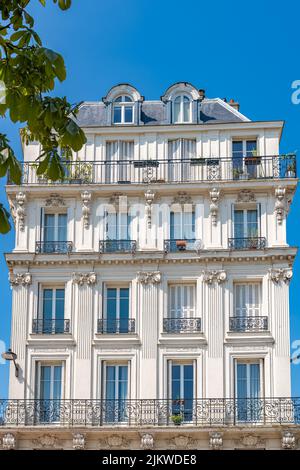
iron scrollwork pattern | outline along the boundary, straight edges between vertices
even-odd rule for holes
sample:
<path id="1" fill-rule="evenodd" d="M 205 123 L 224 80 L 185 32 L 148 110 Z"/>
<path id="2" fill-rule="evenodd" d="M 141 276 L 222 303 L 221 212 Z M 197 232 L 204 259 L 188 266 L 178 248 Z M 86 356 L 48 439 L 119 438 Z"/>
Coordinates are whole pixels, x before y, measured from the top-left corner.
<path id="1" fill-rule="evenodd" d="M 167 333 L 191 333 L 200 332 L 201 330 L 201 318 L 164 318 L 163 321 L 163 331 Z"/>
<path id="2" fill-rule="evenodd" d="M 229 327 L 230 331 L 240 332 L 257 331 L 263 331 L 268 329 L 268 316 L 234 316 L 229 318 Z"/>

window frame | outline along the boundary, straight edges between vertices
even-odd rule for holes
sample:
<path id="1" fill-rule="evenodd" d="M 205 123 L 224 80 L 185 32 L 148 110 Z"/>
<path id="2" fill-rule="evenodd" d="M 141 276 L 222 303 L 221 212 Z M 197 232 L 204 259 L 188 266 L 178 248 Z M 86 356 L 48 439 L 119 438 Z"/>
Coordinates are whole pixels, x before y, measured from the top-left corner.
<path id="1" fill-rule="evenodd" d="M 108 299 L 107 294 L 107 290 L 110 289 L 117 289 L 116 306 L 116 320 L 120 320 L 120 289 L 124 289 L 124 288 L 128 289 L 128 320 L 132 319 L 131 314 L 132 309 L 131 306 L 131 285 L 129 284 L 119 285 L 106 283 L 104 284 L 103 299 L 103 314 L 102 319 L 104 320 L 108 320 L 107 313 L 107 301 Z"/>
<path id="2" fill-rule="evenodd" d="M 46 221 L 46 217 L 50 215 L 54 216 L 54 240 L 48 240 L 46 241 L 50 243 L 53 242 L 64 241 L 68 241 L 68 215 L 67 210 L 61 212 L 55 211 L 45 211 L 44 209 L 42 216 L 42 240 L 40 241 L 46 242 L 45 238 Z M 65 232 L 65 239 L 63 240 L 58 240 L 58 236 L 59 226 L 58 222 L 61 215 L 63 215 L 66 217 Z"/>
<path id="3" fill-rule="evenodd" d="M 115 98 L 113 102 L 112 111 L 112 123 L 115 125 L 129 125 L 134 123 L 135 113 L 135 109 L 134 102 L 131 96 L 130 95 L 122 94 Z M 126 121 L 125 116 L 125 108 L 131 108 L 132 116 L 132 120 L 130 121 Z M 120 108 L 121 114 L 121 118 L 120 122 L 116 122 L 115 119 L 115 108 L 118 108 L 116 107 Z M 125 97 L 129 97 L 131 101 L 125 101 Z M 116 101 L 120 98 L 121 96 L 121 101 Z"/>
<path id="4" fill-rule="evenodd" d="M 191 283 L 169 283 L 168 286 L 167 309 L 167 316 L 164 318 L 185 319 L 189 319 L 196 318 L 197 298 L 197 288 L 196 283 L 189 282 Z M 180 315 L 178 315 L 179 309 L 175 307 L 176 314 L 171 314 L 171 289 L 175 287 L 175 306 L 178 299 L 178 289 L 182 289 L 185 287 L 192 288 L 192 295 L 193 307 L 189 307 L 189 308 L 184 314 L 182 304 L 180 310 Z M 182 292 L 181 294 L 181 300 L 182 298 Z"/>
<path id="5" fill-rule="evenodd" d="M 262 282 L 260 281 L 255 280 L 251 281 L 237 281 L 233 282 L 233 316 L 236 317 L 246 317 L 244 318 L 251 316 L 260 317 L 262 312 L 262 293 L 263 289 Z M 238 316 L 237 311 L 237 298 L 236 287 L 239 286 L 247 286 L 247 290 L 245 294 L 246 302 L 248 296 L 248 306 L 249 304 L 249 288 L 250 284 L 252 286 L 258 286 L 258 313 L 256 314 L 249 314 L 249 310 L 248 308 L 244 316 L 240 313 Z M 241 305 L 240 310 L 241 312 L 243 308 Z M 255 308 L 253 309 L 251 310 L 255 310 Z"/>
<path id="6" fill-rule="evenodd" d="M 237 377 L 237 368 L 238 364 L 245 364 L 250 366 L 252 364 L 258 364 L 259 366 L 260 387 L 259 392 L 259 398 L 264 398 L 264 359 L 262 358 L 236 358 L 234 361 L 234 398 L 236 399 L 238 398 L 237 391 L 238 382 Z M 250 381 L 248 382 L 249 373 L 250 367 L 247 367 L 247 391 L 250 385 Z M 251 396 L 247 398 L 251 399 Z"/>
<path id="7" fill-rule="evenodd" d="M 181 93 L 174 97 L 174 98 L 172 102 L 172 115 L 173 119 L 172 120 L 174 124 L 185 124 L 192 123 L 192 101 L 191 97 L 187 94 Z M 186 97 L 189 101 L 189 120 L 185 120 L 184 117 L 184 100 Z M 176 103 L 178 99 L 180 99 L 179 104 L 179 116 L 178 120 L 175 120 L 175 109 Z"/>
<path id="8" fill-rule="evenodd" d="M 45 360 L 36 361 L 35 386 L 35 398 L 39 400 L 44 400 L 40 398 L 41 386 L 41 367 L 46 366 L 50 366 L 52 369 L 51 375 L 53 378 L 54 374 L 54 367 L 56 366 L 60 366 L 61 368 L 61 387 L 60 400 L 64 399 L 65 381 L 65 362 L 63 361 L 58 361 L 54 360 L 49 361 Z M 52 379 L 51 383 L 52 393 L 52 397 L 53 395 L 53 385 L 54 383 Z M 52 399 L 54 398 L 49 398 Z"/>

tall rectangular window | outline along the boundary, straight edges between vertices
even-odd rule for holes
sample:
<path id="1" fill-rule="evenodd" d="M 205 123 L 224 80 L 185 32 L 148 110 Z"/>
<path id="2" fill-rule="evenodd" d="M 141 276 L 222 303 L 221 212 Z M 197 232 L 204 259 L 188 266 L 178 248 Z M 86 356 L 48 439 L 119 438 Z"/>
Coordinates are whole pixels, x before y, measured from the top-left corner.
<path id="1" fill-rule="evenodd" d="M 105 298 L 104 321 L 104 328 L 106 328 L 105 332 L 110 333 L 128 333 L 129 323 L 129 287 L 106 287 Z"/>
<path id="2" fill-rule="evenodd" d="M 174 361 L 169 361 L 169 395 L 172 401 L 172 415 L 180 415 L 184 421 L 191 421 L 193 417 L 194 382 L 194 363 L 178 363 Z"/>
<path id="3" fill-rule="evenodd" d="M 234 209 L 234 238 L 238 239 L 241 238 L 255 238 L 259 236 L 259 228 L 258 211 L 257 207 L 252 209 Z"/>
<path id="4" fill-rule="evenodd" d="M 134 141 L 124 141 L 118 140 L 116 141 L 110 141 L 106 142 L 106 166 L 105 164 L 106 172 L 106 182 L 112 183 L 125 182 L 130 181 L 130 174 L 131 162 L 134 158 Z"/>
<path id="5" fill-rule="evenodd" d="M 42 314 L 41 318 L 38 318 L 38 326 L 39 332 L 51 334 L 56 333 L 64 333 L 64 319 L 65 297 L 65 288 L 44 288 L 42 291 Z"/>
<path id="6" fill-rule="evenodd" d="M 257 156 L 257 141 L 252 139 L 247 140 L 234 140 L 232 143 L 232 151 L 233 171 L 233 175 L 234 179 L 239 179 L 241 174 L 247 174 L 251 178 L 255 178 L 257 175 L 257 164 L 260 160 L 256 159 Z"/>
<path id="7" fill-rule="evenodd" d="M 104 364 L 103 373 L 104 373 L 103 382 L 103 392 L 105 400 L 104 402 L 105 420 L 107 422 L 124 422 L 127 418 L 127 409 L 128 407 L 126 402 L 128 398 L 128 364 Z"/>
<path id="8" fill-rule="evenodd" d="M 60 418 L 60 401 L 62 397 L 62 364 L 47 364 L 39 363 L 37 365 L 36 388 L 36 397 L 38 401 L 36 410 L 37 414 L 36 419 L 40 422 L 57 422 Z"/>
<path id="9" fill-rule="evenodd" d="M 180 285 L 175 284 L 173 285 L 169 285 L 168 292 L 168 306 L 169 304 L 168 313 L 168 318 L 193 318 L 195 315 L 195 285 Z"/>
<path id="10" fill-rule="evenodd" d="M 236 283 L 234 286 L 234 316 L 240 317 L 251 316 L 260 316 L 261 296 L 261 283 Z"/>
<path id="11" fill-rule="evenodd" d="M 173 240 L 179 239 L 188 240 L 195 240 L 195 211 L 180 211 L 176 212 L 170 211 L 170 239 Z"/>
<path id="12" fill-rule="evenodd" d="M 45 213 L 43 223 L 43 252 L 47 253 L 51 253 L 56 252 L 56 253 L 63 252 L 67 251 L 67 213 Z"/>
<path id="13" fill-rule="evenodd" d="M 249 362 L 237 361 L 235 374 L 236 384 L 237 412 L 237 417 L 239 421 L 248 421 L 255 422 L 260 419 L 261 409 L 259 400 L 261 397 L 261 366 L 260 362 Z"/>
<path id="14" fill-rule="evenodd" d="M 187 139 L 179 138 L 181 139 L 169 140 L 168 143 L 168 177 L 169 181 L 188 181 L 190 176 L 190 159 L 196 157 L 196 139 Z"/>

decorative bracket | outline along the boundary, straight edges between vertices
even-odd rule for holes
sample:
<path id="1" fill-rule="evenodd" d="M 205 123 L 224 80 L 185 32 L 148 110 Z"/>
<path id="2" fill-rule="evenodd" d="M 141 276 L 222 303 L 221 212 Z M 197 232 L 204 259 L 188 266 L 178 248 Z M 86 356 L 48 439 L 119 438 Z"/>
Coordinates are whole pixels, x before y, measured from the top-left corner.
<path id="1" fill-rule="evenodd" d="M 210 285 L 214 284 L 215 283 L 220 284 L 226 281 L 227 277 L 226 271 L 222 270 L 211 270 L 209 271 L 204 271 L 203 274 L 203 278 L 204 282 Z"/>
<path id="2" fill-rule="evenodd" d="M 137 273 L 138 277 L 138 281 L 143 284 L 157 284 L 161 282 L 161 277 L 162 279 L 161 272 L 159 271 L 154 271 L 150 272 L 139 272 Z"/>
<path id="3" fill-rule="evenodd" d="M 210 214 L 212 223 L 215 227 L 217 224 L 217 218 L 219 209 L 219 205 L 220 191 L 216 188 L 212 188 L 212 190 L 210 190 L 210 197 L 211 201 L 210 206 Z"/>
<path id="4" fill-rule="evenodd" d="M 53 208 L 60 207 L 64 207 L 65 205 L 65 203 L 63 199 L 60 195 L 56 193 L 52 193 L 49 198 L 46 199 L 45 203 L 45 207 L 55 207 Z"/>
<path id="5" fill-rule="evenodd" d="M 25 218 L 26 214 L 25 207 L 26 198 L 26 194 L 22 192 L 20 192 L 16 194 L 16 202 L 15 213 L 18 224 L 20 231 L 24 231 L 25 229 Z"/>
<path id="6" fill-rule="evenodd" d="M 277 284 L 282 281 L 288 284 L 292 278 L 293 274 L 293 272 L 291 268 L 280 268 L 274 269 L 276 268 L 272 268 L 270 269 L 269 270 L 269 279 L 273 281 L 273 282 Z"/>
<path id="7" fill-rule="evenodd" d="M 155 192 L 150 189 L 148 189 L 145 193 L 145 209 L 146 213 L 147 221 L 148 228 L 151 228 L 152 224 L 152 205 L 155 198 Z"/>
<path id="8" fill-rule="evenodd" d="M 285 198 L 286 190 L 284 187 L 280 186 L 279 187 L 275 189 L 275 194 L 276 200 L 275 205 L 275 209 L 274 209 L 276 216 L 278 224 L 280 225 L 282 224 L 285 213 L 285 208 L 286 204 L 285 203 Z"/>
<path id="9" fill-rule="evenodd" d="M 10 273 L 9 277 L 9 281 L 12 287 L 13 286 L 19 286 L 21 285 L 27 287 L 32 283 L 32 277 L 30 273 L 28 272 L 24 273 L 15 273 L 17 274 Z"/>
<path id="10" fill-rule="evenodd" d="M 90 207 L 91 199 L 92 195 L 90 191 L 84 191 L 81 193 L 82 207 L 82 212 L 83 220 L 83 224 L 86 229 L 89 227 L 90 223 Z"/>
<path id="11" fill-rule="evenodd" d="M 95 272 L 83 273 L 81 273 L 73 272 L 72 277 L 73 283 L 75 283 L 79 285 L 79 286 L 83 286 L 85 284 L 90 285 L 94 285 L 97 281 L 97 276 Z"/>

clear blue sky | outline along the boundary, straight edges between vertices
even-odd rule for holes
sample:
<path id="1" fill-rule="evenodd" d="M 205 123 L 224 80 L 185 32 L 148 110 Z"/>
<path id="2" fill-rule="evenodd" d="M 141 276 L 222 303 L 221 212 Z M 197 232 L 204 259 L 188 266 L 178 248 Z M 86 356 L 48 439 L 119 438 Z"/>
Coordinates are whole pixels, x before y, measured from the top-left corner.
<path id="1" fill-rule="evenodd" d="M 61 12 L 48 0 L 49 6 L 44 9 L 37 4 L 32 10 L 36 17 L 36 27 L 46 46 L 58 51 L 65 57 L 68 72 L 67 81 L 57 86 L 56 94 L 67 95 L 71 102 L 101 99 L 112 85 L 122 82 L 132 83 L 148 99 L 158 99 L 169 85 L 177 81 L 188 81 L 200 88 L 204 88 L 208 97 L 234 98 L 240 102 L 242 112 L 253 120 L 285 119 L 286 123 L 281 145 L 281 153 L 299 150 L 299 137 L 300 107 L 291 103 L 291 83 L 300 78 L 299 43 L 299 27 L 300 5 L 298 0 L 286 2 L 259 0 L 246 1 L 216 0 L 212 2 L 197 0 L 150 0 L 77 0 L 69 11 Z M 0 338 L 9 346 L 11 300 L 11 293 L 7 280 L 7 270 L 2 254 L 0 260 Z M 299 256 L 294 267 L 294 276 L 291 286 L 291 340 L 300 338 L 300 298 L 299 293 L 300 265 Z M 299 190 L 290 212 L 288 222 L 289 244 L 300 245 L 299 215 L 300 199 Z M 0 129 L 8 134 L 21 159 L 18 127 L 0 120 Z M 300 365 L 292 366 L 293 396 L 300 396 Z M 7 368 L 0 364 L 0 396 L 7 397 Z M 13 246 L 13 233 L 4 237 L 0 235 L 0 252 L 10 251 Z M 3 183 L 0 179 L 0 199 L 4 198 Z"/>

